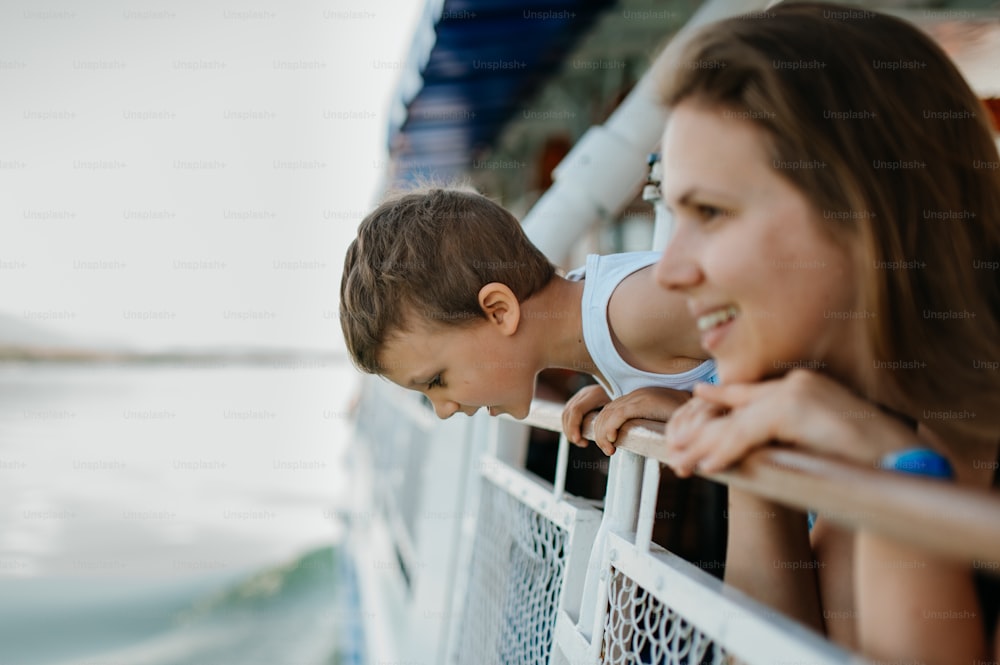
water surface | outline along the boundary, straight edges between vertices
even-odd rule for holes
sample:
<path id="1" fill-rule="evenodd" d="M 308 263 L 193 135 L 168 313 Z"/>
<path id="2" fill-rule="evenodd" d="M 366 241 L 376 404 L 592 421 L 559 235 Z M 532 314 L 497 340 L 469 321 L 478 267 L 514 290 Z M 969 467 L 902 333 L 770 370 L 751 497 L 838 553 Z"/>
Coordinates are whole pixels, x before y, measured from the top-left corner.
<path id="1" fill-rule="evenodd" d="M 343 604 L 351 572 L 334 547 L 340 535 L 336 514 L 345 483 L 341 462 L 349 426 L 347 407 L 355 380 L 350 366 L 305 362 L 266 366 L 189 366 L 185 367 L 16 364 L 0 366 L 0 663 L 78 665 L 257 663 L 315 665 L 337 662 L 337 636 L 356 613 Z"/>

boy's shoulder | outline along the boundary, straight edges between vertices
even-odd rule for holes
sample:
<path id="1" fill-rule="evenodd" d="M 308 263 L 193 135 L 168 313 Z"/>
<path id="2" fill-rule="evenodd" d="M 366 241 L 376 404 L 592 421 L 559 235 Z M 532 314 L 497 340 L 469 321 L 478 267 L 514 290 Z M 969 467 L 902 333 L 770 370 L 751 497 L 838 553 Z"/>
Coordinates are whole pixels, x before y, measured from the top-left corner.
<path id="1" fill-rule="evenodd" d="M 565 277 L 571 281 L 581 281 L 589 276 L 600 280 L 617 278 L 622 279 L 634 272 L 657 262 L 662 253 L 655 251 L 638 251 L 605 255 L 595 254 L 588 254 L 585 265 L 574 269 L 568 272 Z"/>

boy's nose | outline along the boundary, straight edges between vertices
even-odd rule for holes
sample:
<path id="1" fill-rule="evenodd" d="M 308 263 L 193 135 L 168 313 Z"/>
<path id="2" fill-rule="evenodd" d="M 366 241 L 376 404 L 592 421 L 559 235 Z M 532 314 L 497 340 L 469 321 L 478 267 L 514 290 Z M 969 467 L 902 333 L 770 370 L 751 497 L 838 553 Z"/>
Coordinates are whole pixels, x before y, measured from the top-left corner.
<path id="1" fill-rule="evenodd" d="M 441 419 L 446 419 L 450 417 L 460 410 L 459 406 L 456 402 L 448 400 L 434 400 L 433 403 L 436 415 Z"/>

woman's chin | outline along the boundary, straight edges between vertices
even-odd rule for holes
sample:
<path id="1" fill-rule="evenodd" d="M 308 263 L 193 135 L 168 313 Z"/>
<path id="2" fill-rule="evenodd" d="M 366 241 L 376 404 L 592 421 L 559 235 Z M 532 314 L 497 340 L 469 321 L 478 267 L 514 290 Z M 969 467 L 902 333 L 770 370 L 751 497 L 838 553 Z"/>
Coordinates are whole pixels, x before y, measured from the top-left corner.
<path id="1" fill-rule="evenodd" d="M 733 360 L 727 361 L 724 359 L 716 358 L 716 370 L 721 384 L 751 383 L 761 381 L 768 377 L 768 373 L 762 370 L 757 363 L 752 363 L 747 361 Z M 772 371 L 771 375 L 776 374 Z"/>

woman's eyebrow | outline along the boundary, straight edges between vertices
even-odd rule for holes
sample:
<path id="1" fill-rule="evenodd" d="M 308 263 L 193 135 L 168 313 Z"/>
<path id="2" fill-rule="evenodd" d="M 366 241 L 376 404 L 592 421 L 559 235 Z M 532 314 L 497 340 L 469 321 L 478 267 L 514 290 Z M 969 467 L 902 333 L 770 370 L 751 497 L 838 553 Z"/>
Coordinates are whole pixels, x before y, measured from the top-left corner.
<path id="1" fill-rule="evenodd" d="M 699 188 L 697 185 L 692 185 L 686 189 L 675 199 L 676 203 L 682 206 L 689 205 L 692 198 L 694 198 L 698 192 Z M 667 206 L 669 197 L 661 184 L 660 193 L 662 202 Z"/>
<path id="2" fill-rule="evenodd" d="M 720 191 L 715 191 L 695 185 L 686 189 L 676 200 L 676 204 L 683 207 L 690 207 L 695 201 L 701 197 L 706 197 L 712 200 L 720 200 L 724 203 L 727 202 L 733 202 L 734 196 L 726 194 Z M 665 195 L 661 197 L 664 203 L 670 210 L 670 206 Z"/>

